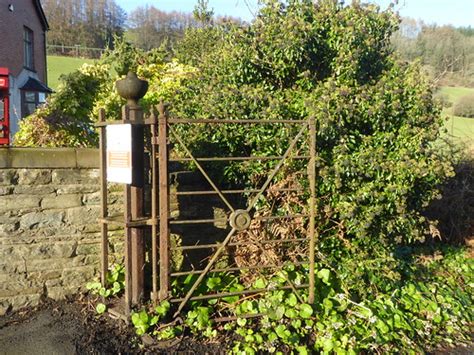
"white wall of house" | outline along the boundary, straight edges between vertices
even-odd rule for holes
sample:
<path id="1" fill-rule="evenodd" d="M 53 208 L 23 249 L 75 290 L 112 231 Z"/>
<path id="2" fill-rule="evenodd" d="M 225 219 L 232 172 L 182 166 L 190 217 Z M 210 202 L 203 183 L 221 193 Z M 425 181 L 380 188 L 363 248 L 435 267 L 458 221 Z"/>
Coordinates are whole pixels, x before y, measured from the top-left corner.
<path id="1" fill-rule="evenodd" d="M 17 77 L 10 74 L 10 141 L 14 147 L 15 143 L 13 139 L 16 132 L 18 132 L 22 114 L 22 101 L 21 92 L 20 88 L 27 82 L 30 77 L 40 80 L 37 74 L 29 70 L 23 69 Z"/>

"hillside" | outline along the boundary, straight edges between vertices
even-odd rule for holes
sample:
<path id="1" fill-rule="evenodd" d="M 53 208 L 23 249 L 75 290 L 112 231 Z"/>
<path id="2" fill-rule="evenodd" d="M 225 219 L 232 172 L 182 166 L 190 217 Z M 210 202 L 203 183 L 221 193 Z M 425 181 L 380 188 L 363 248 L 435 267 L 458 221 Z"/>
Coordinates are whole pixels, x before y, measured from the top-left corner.
<path id="1" fill-rule="evenodd" d="M 67 74 L 75 70 L 85 63 L 92 63 L 95 61 L 90 59 L 69 57 L 61 56 L 47 56 L 48 70 L 47 72 L 48 76 L 48 84 L 51 89 L 56 90 L 58 86 L 59 82 L 59 77 L 64 74 Z"/>
<path id="2" fill-rule="evenodd" d="M 452 114 L 454 105 L 460 98 L 469 94 L 474 94 L 474 88 L 458 87 L 442 87 L 440 91 L 441 94 L 446 96 L 453 105 L 451 107 L 443 109 L 443 115 L 447 116 L 446 126 L 449 135 L 453 137 L 456 141 L 461 141 L 470 145 L 471 145 L 474 140 L 474 119 L 455 116 Z"/>

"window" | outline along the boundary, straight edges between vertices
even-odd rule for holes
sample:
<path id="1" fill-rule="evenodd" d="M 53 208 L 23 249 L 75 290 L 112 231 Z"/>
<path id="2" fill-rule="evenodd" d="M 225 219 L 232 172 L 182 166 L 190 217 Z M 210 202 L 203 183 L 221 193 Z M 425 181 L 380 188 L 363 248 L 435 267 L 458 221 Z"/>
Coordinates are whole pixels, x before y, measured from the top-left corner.
<path id="1" fill-rule="evenodd" d="M 6 119 L 6 100 L 2 95 L 0 91 L 0 138 L 7 138 L 8 133 L 6 125 L 7 124 Z M 1 142 L 0 145 L 2 144 Z"/>
<path id="2" fill-rule="evenodd" d="M 0 125 L 5 119 L 5 102 L 4 98 L 0 96 Z"/>
<path id="3" fill-rule="evenodd" d="M 5 100 L 4 98 L 0 96 L 0 126 L 5 120 Z M 0 127 L 0 135 L 2 130 Z M 1 139 L 1 135 L 0 137 Z"/>
<path id="4" fill-rule="evenodd" d="M 22 116 L 25 117 L 31 114 L 35 111 L 37 107 L 45 102 L 46 98 L 46 97 L 45 93 L 40 92 L 28 91 L 23 91 L 22 94 Z"/>
<path id="5" fill-rule="evenodd" d="M 35 111 L 36 107 L 36 93 L 34 92 L 24 92 L 23 108 L 24 114 L 22 115 L 27 116 L 31 114 Z"/>
<path id="6" fill-rule="evenodd" d="M 34 50 L 33 33 L 34 32 L 29 29 L 30 28 L 24 27 L 24 66 L 29 69 L 34 69 Z"/>

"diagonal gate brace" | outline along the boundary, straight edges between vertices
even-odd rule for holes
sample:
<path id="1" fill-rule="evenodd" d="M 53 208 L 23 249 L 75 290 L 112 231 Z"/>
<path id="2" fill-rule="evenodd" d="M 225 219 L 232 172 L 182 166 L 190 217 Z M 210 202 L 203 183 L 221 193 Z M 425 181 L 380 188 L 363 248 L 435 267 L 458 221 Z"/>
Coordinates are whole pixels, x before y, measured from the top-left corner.
<path id="1" fill-rule="evenodd" d="M 233 228 L 228 234 L 225 239 L 212 257 L 205 268 L 181 302 L 174 316 L 177 317 L 192 296 L 207 274 L 211 269 L 231 240 L 237 229 Z M 253 209 L 258 200 L 268 187 L 276 175 L 283 165 L 285 161 L 291 153 L 304 132 L 308 127 L 308 123 L 305 123 L 290 144 L 287 150 L 277 165 L 273 170 L 262 187 L 253 199 L 245 211 L 249 212 Z M 171 131 L 192 159 L 195 160 L 189 151 L 184 145 L 177 135 L 177 134 Z M 208 180 L 216 191 L 221 194 L 217 187 L 212 183 L 208 177 Z M 202 173 L 207 176 L 203 169 L 196 161 L 195 162 Z M 222 195 L 221 198 L 226 199 Z"/>

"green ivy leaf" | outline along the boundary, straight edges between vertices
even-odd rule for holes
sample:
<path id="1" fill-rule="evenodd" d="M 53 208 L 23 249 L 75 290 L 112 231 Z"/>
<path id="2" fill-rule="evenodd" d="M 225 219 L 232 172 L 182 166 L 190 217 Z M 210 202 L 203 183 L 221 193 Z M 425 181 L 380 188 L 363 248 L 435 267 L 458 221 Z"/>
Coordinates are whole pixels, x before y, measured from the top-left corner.
<path id="1" fill-rule="evenodd" d="M 298 316 L 298 312 L 295 309 L 291 308 L 287 308 L 285 312 L 285 316 L 290 319 L 294 319 Z"/>
<path id="2" fill-rule="evenodd" d="M 161 317 L 165 317 L 169 310 L 171 306 L 171 305 L 169 301 L 165 300 L 166 301 L 162 301 L 159 305 L 155 307 L 155 312 Z"/>
<path id="3" fill-rule="evenodd" d="M 275 333 L 282 339 L 287 339 L 289 335 L 288 336 L 288 331 L 285 325 L 281 324 L 275 328 Z"/>
<path id="4" fill-rule="evenodd" d="M 297 350 L 299 355 L 309 355 L 309 352 L 307 347 L 305 346 L 297 346 L 296 349 Z"/>
<path id="5" fill-rule="evenodd" d="M 296 295 L 295 296 L 292 292 L 291 294 L 289 294 L 285 301 L 289 306 L 294 307 L 297 305 L 298 301 Z"/>
<path id="6" fill-rule="evenodd" d="M 381 320 L 377 320 L 375 324 L 376 328 L 383 334 L 387 334 L 390 330 L 390 329 L 387 324 L 383 321 Z"/>
<path id="7" fill-rule="evenodd" d="M 299 308 L 300 308 L 299 315 L 304 319 L 310 318 L 312 316 L 313 312 L 313 308 L 308 304 L 301 304 Z"/>
<path id="8" fill-rule="evenodd" d="M 103 314 L 106 310 L 107 309 L 106 305 L 102 303 L 98 303 L 96 306 L 96 311 L 98 315 Z"/>
<path id="9" fill-rule="evenodd" d="M 208 279 L 206 283 L 207 287 L 211 290 L 216 290 L 220 287 L 222 280 L 220 277 L 212 277 Z"/>
<path id="10" fill-rule="evenodd" d="M 330 280 L 330 270 L 328 269 L 322 269 L 318 271 L 317 275 L 320 280 L 324 283 L 328 285 L 330 285 L 329 278 Z"/>
<path id="11" fill-rule="evenodd" d="M 99 282 L 90 282 L 86 284 L 87 291 L 88 290 L 97 290 L 101 288 L 102 286 L 103 285 Z"/>
<path id="12" fill-rule="evenodd" d="M 262 289 L 266 288 L 266 284 L 265 280 L 264 280 L 260 278 L 256 279 L 253 285 L 255 289 Z"/>
<path id="13" fill-rule="evenodd" d="M 247 323 L 247 319 L 245 318 L 239 318 L 237 319 L 237 323 L 240 327 L 244 327 Z"/>

